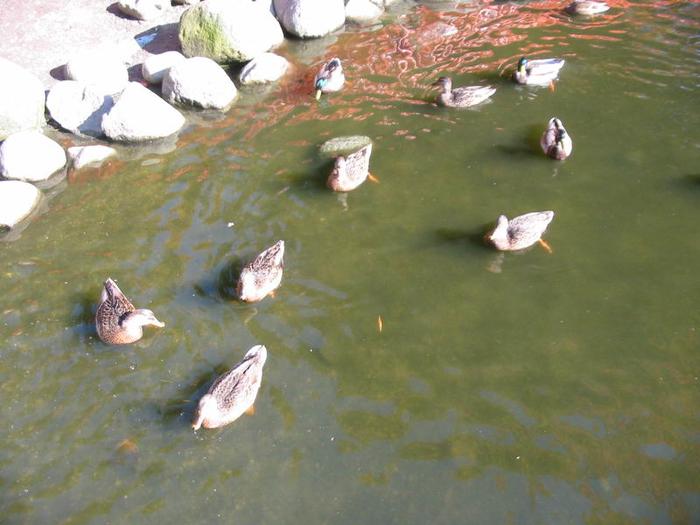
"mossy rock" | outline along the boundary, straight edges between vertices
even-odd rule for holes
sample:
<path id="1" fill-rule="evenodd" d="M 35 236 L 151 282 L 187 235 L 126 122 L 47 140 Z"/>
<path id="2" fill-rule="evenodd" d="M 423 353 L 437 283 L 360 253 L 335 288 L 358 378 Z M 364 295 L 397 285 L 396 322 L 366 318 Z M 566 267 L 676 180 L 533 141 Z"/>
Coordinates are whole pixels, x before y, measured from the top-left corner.
<path id="1" fill-rule="evenodd" d="M 372 143 L 372 141 L 369 137 L 357 135 L 355 136 L 346 136 L 333 138 L 323 143 L 320 148 L 320 153 L 323 157 L 334 158 L 340 156 L 344 156 L 356 152 L 367 145 Z"/>

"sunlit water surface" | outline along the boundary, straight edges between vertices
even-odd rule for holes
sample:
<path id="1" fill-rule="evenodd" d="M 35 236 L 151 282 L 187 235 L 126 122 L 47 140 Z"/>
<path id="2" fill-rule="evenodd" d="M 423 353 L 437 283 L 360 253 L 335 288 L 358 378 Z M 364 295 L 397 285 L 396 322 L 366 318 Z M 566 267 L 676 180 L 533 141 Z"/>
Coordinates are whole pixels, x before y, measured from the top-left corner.
<path id="1" fill-rule="evenodd" d="M 280 51 L 296 65 L 292 75 L 266 92 L 247 90 L 225 116 L 195 114 L 172 152 L 154 152 L 73 174 L 18 239 L 1 245 L 0 404 L 0 523 L 477 523 L 698 523 L 700 519 L 700 279 L 700 97 L 700 6 L 689 2 L 612 2 L 610 12 L 592 19 L 572 18 L 560 11 L 566 2 L 400 3 L 376 27 L 348 31 L 319 41 L 287 43 Z M 194 405 L 214 379 L 259 342 L 270 351 L 254 416 L 246 416 L 222 430 L 191 432 Z M 95 336 L 93 318 L 103 279 L 113 276 L 136 305 L 151 308 L 167 325 L 126 348 L 106 347 Z M 330 162 L 317 155 L 320 142 L 343 134 L 366 134 L 375 141 L 370 171 L 378 178 L 341 199 L 324 188 Z M 553 249 L 501 255 L 482 245 L 481 236 L 497 216 L 546 209 L 557 212 L 546 236 Z M 279 238 L 287 242 L 285 277 L 277 296 L 256 305 L 239 304 L 232 295 L 241 264 Z M 455 85 L 493 83 L 498 89 L 491 102 L 469 111 L 435 107 L 433 82 L 440 74 L 452 75 Z M 555 90 L 514 86 L 507 76 L 523 53 L 532 57 L 563 56 L 567 61 Z M 561 163 L 544 158 L 536 142 L 548 118 L 559 115 L 575 141 L 573 157 Z M 314 102 L 309 83 L 319 64 L 332 55 L 343 58 L 348 81 L 344 91 Z"/>

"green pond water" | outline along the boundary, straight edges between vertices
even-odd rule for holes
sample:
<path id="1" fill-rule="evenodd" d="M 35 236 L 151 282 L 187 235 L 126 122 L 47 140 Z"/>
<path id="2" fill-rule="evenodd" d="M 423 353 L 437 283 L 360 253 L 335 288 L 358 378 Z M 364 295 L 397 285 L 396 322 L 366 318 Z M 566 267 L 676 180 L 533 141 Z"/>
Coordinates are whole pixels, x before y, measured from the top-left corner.
<path id="1" fill-rule="evenodd" d="M 296 66 L 286 80 L 264 92 L 244 90 L 237 105 L 224 115 L 195 114 L 170 153 L 150 152 L 70 175 L 18 239 L 0 244 L 0 358 L 0 523 L 344 523 L 681 524 L 700 523 L 700 235 L 700 3 L 617 1 L 607 14 L 588 20 L 562 15 L 560 2 L 457 4 L 449 1 L 399 4 L 372 30 L 352 29 L 321 41 L 287 43 L 281 50 Z M 190 424 L 196 402 L 217 375 L 236 363 L 253 344 L 266 344 L 269 353 L 255 413 L 218 430 L 192 432 Z M 93 318 L 103 281 L 111 275 L 136 305 L 151 308 L 166 325 L 128 347 L 107 347 L 96 338 Z M 370 169 L 380 183 L 367 182 L 343 200 L 324 187 L 330 164 L 318 155 L 318 146 L 330 137 L 364 133 L 375 141 Z M 497 216 L 549 209 L 557 213 L 545 236 L 553 250 L 498 254 L 480 240 Z M 234 300 L 234 287 L 241 264 L 278 239 L 286 240 L 285 275 L 277 296 L 251 306 Z M 514 86 L 506 75 L 521 56 L 563 56 L 567 61 L 555 90 Z M 455 85 L 490 83 L 498 87 L 492 101 L 472 110 L 449 110 L 435 106 L 433 80 L 450 73 Z M 550 116 L 560 116 L 574 140 L 574 154 L 563 163 L 545 159 L 536 143 Z M 343 59 L 348 80 L 343 92 L 314 101 L 310 81 L 320 64 L 333 55 Z M 440 38 L 447 23 L 459 31 Z"/>

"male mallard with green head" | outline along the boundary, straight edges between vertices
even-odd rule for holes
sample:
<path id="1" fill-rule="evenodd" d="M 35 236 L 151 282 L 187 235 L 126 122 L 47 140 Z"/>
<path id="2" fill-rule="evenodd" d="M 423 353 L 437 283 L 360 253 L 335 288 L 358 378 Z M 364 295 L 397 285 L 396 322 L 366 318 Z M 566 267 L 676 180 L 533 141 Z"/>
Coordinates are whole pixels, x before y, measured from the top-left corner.
<path id="1" fill-rule="evenodd" d="M 97 334 L 104 343 L 111 344 L 128 344 L 140 340 L 143 334 L 143 326 L 149 326 L 164 327 L 164 323 L 158 320 L 150 309 L 136 309 L 110 277 L 104 283 L 104 287 L 97 310 L 95 319 Z"/>
<path id="2" fill-rule="evenodd" d="M 252 261 L 244 267 L 240 275 L 237 286 L 237 294 L 240 300 L 247 302 L 258 302 L 274 292 L 274 290 L 280 286 L 283 274 L 284 241 L 280 240 L 273 245 L 262 252 Z"/>
<path id="3" fill-rule="evenodd" d="M 468 86 L 453 88 L 451 78 L 442 75 L 433 85 L 441 87 L 441 91 L 437 97 L 437 103 L 442 106 L 449 107 L 470 107 L 481 103 L 488 99 L 495 93 L 496 89 L 490 86 Z"/>
<path id="4" fill-rule="evenodd" d="M 572 140 L 563 125 L 560 119 L 554 117 L 549 120 L 547 128 L 541 136 L 540 144 L 543 151 L 547 156 L 556 160 L 564 160 L 571 154 L 573 146 Z"/>
<path id="5" fill-rule="evenodd" d="M 541 238 L 554 216 L 554 211 L 541 211 L 528 213 L 514 218 L 510 220 L 504 215 L 499 215 L 496 227 L 487 238 L 498 250 L 505 251 L 521 250 L 529 247 L 538 242 L 548 251 L 551 253 L 551 248 Z"/>
<path id="6" fill-rule="evenodd" d="M 247 352 L 242 360 L 231 370 L 217 378 L 204 396 L 200 399 L 192 426 L 195 431 L 202 426 L 206 428 L 217 428 L 231 423 L 247 411 L 252 408 L 261 384 L 263 368 L 268 354 L 264 345 L 256 345 Z"/>
<path id="7" fill-rule="evenodd" d="M 513 74 L 513 80 L 519 84 L 536 85 L 545 86 L 551 84 L 557 77 L 560 69 L 564 66 L 565 60 L 556 58 L 544 59 L 530 60 L 523 56 L 519 61 L 516 70 Z"/>
<path id="8" fill-rule="evenodd" d="M 340 59 L 336 57 L 324 64 L 316 75 L 314 81 L 316 100 L 320 99 L 322 93 L 337 92 L 343 87 L 345 79 Z"/>

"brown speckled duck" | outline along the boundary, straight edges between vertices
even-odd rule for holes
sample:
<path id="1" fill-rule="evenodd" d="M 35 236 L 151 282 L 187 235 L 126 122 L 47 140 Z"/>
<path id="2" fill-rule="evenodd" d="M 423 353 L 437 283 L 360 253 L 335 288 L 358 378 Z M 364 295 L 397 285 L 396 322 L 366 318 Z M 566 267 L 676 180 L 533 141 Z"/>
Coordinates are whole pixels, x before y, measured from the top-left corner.
<path id="1" fill-rule="evenodd" d="M 356 188 L 360 185 L 368 178 L 369 172 L 369 162 L 372 150 L 371 142 L 359 150 L 345 156 L 340 156 L 335 159 L 335 164 L 333 169 L 327 180 L 327 186 L 334 191 L 339 192 L 347 192 Z"/>
<path id="2" fill-rule="evenodd" d="M 264 345 L 256 345 L 247 352 L 242 361 L 229 371 L 217 378 L 204 396 L 200 399 L 192 425 L 193 429 L 197 431 L 200 427 L 211 428 L 217 428 L 231 423 L 247 411 L 252 408 L 261 384 L 263 368 L 267 355 L 267 351 Z"/>
<path id="3" fill-rule="evenodd" d="M 128 344 L 139 340 L 143 334 L 143 326 L 165 327 L 164 323 L 158 320 L 150 309 L 136 309 L 110 277 L 104 283 L 104 287 L 97 310 L 95 319 L 97 334 L 104 343 L 111 344 Z"/>
<path id="4" fill-rule="evenodd" d="M 284 241 L 280 240 L 273 245 L 262 252 L 252 261 L 245 266 L 241 272 L 237 286 L 237 294 L 240 300 L 247 302 L 256 302 L 261 300 L 272 293 L 280 286 L 283 274 Z"/>
<path id="5" fill-rule="evenodd" d="M 496 89 L 491 86 L 468 86 L 452 88 L 452 81 L 450 77 L 442 76 L 432 85 L 441 87 L 441 91 L 437 98 L 438 105 L 449 107 L 469 107 L 477 105 L 483 102 L 489 98 L 495 93 Z"/>
<path id="6" fill-rule="evenodd" d="M 506 251 L 521 250 L 540 242 L 546 250 L 551 253 L 551 249 L 541 238 L 554 216 L 554 211 L 541 211 L 528 213 L 514 218 L 510 220 L 504 215 L 499 216 L 496 227 L 487 238 L 498 250 Z"/>

